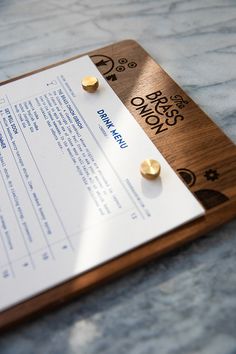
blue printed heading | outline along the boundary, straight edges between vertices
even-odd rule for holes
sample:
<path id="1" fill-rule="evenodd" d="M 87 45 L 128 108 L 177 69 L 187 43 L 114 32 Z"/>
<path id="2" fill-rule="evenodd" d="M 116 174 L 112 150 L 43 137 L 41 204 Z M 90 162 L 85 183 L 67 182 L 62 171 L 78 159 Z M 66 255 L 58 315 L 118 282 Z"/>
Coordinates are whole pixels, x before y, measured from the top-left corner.
<path id="1" fill-rule="evenodd" d="M 123 140 L 122 136 L 116 129 L 114 124 L 105 112 L 104 109 L 100 109 L 102 110 L 98 110 L 97 113 L 102 121 L 103 121 L 106 127 L 109 131 L 113 137 L 122 149 L 129 147 L 125 140 Z"/>

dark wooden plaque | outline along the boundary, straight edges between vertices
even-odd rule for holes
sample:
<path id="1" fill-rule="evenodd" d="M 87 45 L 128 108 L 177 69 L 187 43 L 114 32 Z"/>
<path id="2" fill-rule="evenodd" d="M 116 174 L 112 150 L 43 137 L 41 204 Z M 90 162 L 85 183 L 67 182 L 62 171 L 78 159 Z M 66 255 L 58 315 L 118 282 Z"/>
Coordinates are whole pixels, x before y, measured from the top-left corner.
<path id="1" fill-rule="evenodd" d="M 92 52 L 87 53 L 113 89 L 156 146 L 161 152 L 175 171 L 206 209 L 206 215 L 137 248 L 43 293 L 5 311 L 0 313 L 0 330 L 5 329 L 21 321 L 58 305 L 72 298 L 139 265 L 197 238 L 236 216 L 236 147 L 230 140 L 146 52 L 139 44 L 131 40 L 126 40 Z M 80 57 L 78 56 L 0 83 L 4 85 L 8 83 Z"/>

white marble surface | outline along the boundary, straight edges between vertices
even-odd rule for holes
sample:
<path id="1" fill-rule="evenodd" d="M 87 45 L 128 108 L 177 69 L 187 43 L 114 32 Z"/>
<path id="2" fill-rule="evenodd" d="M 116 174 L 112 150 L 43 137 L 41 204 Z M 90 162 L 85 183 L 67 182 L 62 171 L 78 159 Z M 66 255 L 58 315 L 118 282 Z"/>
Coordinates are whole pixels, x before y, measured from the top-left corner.
<path id="1" fill-rule="evenodd" d="M 22 326 L 0 337 L 0 354 L 49 354 L 125 353 L 144 354 L 148 353 L 169 354 L 236 354 L 236 257 L 235 220 L 184 248 L 137 270 L 106 286 L 92 292 L 54 312 Z M 131 38 L 138 40 L 165 69 L 236 143 L 236 0 L 117 0 L 113 1 L 105 0 L 84 1 L 74 0 L 0 0 L 0 81 L 62 59 L 124 39 Z"/>

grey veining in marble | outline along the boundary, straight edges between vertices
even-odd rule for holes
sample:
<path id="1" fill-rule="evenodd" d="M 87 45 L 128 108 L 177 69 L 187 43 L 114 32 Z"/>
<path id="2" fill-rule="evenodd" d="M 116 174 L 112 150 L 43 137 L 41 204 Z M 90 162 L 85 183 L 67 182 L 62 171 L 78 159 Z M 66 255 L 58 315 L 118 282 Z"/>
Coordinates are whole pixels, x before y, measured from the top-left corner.
<path id="1" fill-rule="evenodd" d="M 116 281 L 92 292 L 58 310 L 19 327 L 0 337 L 0 354 L 88 354 L 93 353 L 114 354 L 118 353 L 147 354 L 236 354 L 236 243 L 235 232 L 236 222 L 232 221 L 188 246 L 138 269 Z M 84 1 L 76 0 L 0 0 L 0 81 L 86 51 L 91 50 L 122 39 L 131 38 L 138 40 L 164 68 L 236 143 L 236 0 L 117 0 L 113 1 L 105 0 Z"/>

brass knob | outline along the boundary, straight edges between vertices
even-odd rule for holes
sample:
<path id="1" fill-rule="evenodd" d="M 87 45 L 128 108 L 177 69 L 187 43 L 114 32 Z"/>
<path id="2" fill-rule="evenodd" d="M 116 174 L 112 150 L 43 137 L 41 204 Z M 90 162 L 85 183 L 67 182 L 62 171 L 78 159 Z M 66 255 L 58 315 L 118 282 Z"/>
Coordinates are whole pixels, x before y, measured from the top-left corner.
<path id="1" fill-rule="evenodd" d="M 143 177 L 147 179 L 151 180 L 155 179 L 160 175 L 161 167 L 158 161 L 151 159 L 147 159 L 143 161 L 140 166 L 140 171 Z"/>
<path id="2" fill-rule="evenodd" d="M 97 78 L 93 76 L 87 76 L 83 78 L 81 84 L 82 82 L 82 86 L 84 90 L 90 93 L 94 93 L 98 88 L 99 87 L 99 83 Z"/>

